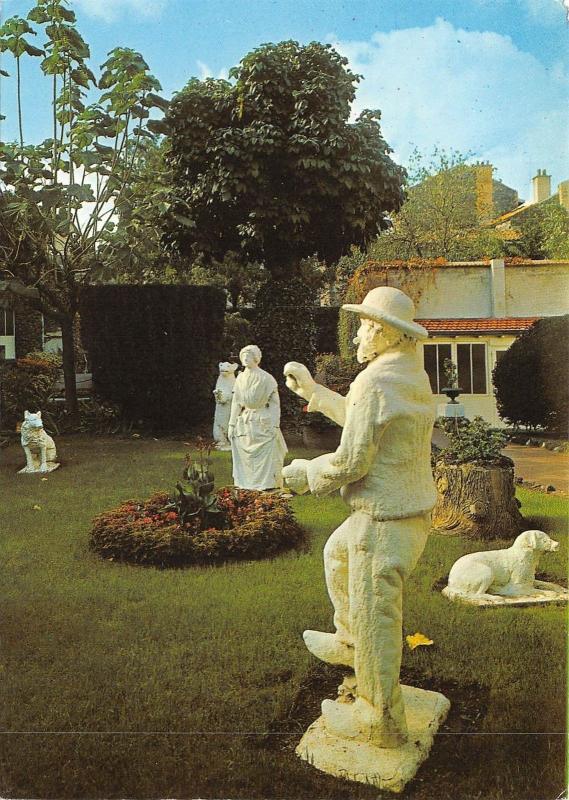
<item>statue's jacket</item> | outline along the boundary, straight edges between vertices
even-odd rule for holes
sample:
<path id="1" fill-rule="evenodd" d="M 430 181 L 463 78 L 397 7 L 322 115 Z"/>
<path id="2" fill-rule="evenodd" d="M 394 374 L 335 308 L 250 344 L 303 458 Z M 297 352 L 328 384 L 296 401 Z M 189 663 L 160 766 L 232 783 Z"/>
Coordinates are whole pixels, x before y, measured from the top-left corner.
<path id="1" fill-rule="evenodd" d="M 414 348 L 385 352 L 374 359 L 354 380 L 346 397 L 317 384 L 307 410 L 321 412 L 343 427 L 340 444 L 336 451 L 310 461 L 306 470 L 310 491 L 318 496 L 340 489 L 343 498 L 353 511 L 363 511 L 379 521 L 411 517 L 430 511 L 435 503 L 436 494 L 430 464 L 431 438 L 435 415 L 432 394 L 428 378 Z"/>

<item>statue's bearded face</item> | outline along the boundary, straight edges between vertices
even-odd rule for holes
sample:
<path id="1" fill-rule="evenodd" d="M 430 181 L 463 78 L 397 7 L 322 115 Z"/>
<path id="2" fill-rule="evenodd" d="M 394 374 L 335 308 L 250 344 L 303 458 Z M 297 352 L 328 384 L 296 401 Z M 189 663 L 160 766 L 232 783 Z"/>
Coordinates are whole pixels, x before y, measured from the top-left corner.
<path id="1" fill-rule="evenodd" d="M 399 334 L 390 328 L 370 319 L 361 317 L 360 322 L 360 326 L 355 337 L 354 342 L 358 347 L 356 356 L 359 363 L 365 363 L 371 361 L 390 347 L 400 338 Z"/>

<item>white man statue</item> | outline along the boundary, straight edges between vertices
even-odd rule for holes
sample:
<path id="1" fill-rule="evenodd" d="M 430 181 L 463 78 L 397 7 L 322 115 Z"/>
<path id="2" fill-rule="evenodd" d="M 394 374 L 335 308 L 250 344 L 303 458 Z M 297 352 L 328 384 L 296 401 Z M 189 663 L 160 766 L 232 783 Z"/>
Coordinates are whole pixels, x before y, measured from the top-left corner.
<path id="1" fill-rule="evenodd" d="M 436 498 L 430 463 L 430 448 L 434 417 L 434 406 L 429 381 L 417 352 L 416 341 L 427 337 L 426 329 L 413 321 L 415 310 L 411 298 L 393 287 L 378 287 L 369 292 L 361 304 L 343 305 L 345 310 L 359 314 L 360 324 L 355 341 L 358 361 L 368 365 L 354 380 L 346 398 L 316 383 L 305 366 L 291 361 L 285 367 L 286 386 L 309 402 L 307 410 L 321 412 L 344 428 L 337 451 L 311 460 L 295 460 L 282 471 L 286 487 L 295 492 L 324 496 L 338 489 L 352 512 L 325 544 L 324 561 L 327 588 L 334 607 L 334 633 L 306 630 L 303 639 L 311 653 L 325 662 L 352 667 L 356 676 L 347 679 L 356 692 L 340 692 L 340 699 L 322 702 L 322 717 L 309 728 L 296 751 L 317 767 L 336 774 L 360 773 L 355 779 L 399 792 L 428 753 L 436 727 L 446 714 L 450 703 L 441 694 L 400 686 L 399 678 L 402 654 L 402 599 L 404 583 L 422 553 L 430 527 L 430 513 Z M 422 708 L 421 722 L 416 718 L 417 702 Z"/>
<path id="2" fill-rule="evenodd" d="M 240 488 L 262 490 L 282 487 L 282 468 L 287 448 L 280 427 L 280 402 L 276 379 L 258 366 L 262 356 L 261 350 L 255 345 L 248 345 L 240 351 L 240 360 L 245 369 L 236 378 L 231 408 L 228 432 L 232 452 L 234 484 Z"/>
<path id="3" fill-rule="evenodd" d="M 215 409 L 213 429 L 213 436 L 218 450 L 227 451 L 231 450 L 231 445 L 228 438 L 228 428 L 230 416 L 232 398 L 236 379 L 234 374 L 239 364 L 226 362 L 220 362 L 218 366 L 219 368 L 219 375 L 213 392 L 216 405 Z"/>

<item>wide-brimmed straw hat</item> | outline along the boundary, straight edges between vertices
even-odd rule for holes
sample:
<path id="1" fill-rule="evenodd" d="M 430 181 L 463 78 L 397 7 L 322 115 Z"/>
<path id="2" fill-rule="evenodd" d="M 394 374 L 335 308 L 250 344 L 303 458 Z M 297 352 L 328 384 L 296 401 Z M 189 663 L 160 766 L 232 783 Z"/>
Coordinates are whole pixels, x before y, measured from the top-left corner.
<path id="1" fill-rule="evenodd" d="M 361 316 L 380 322 L 384 322 L 410 336 L 419 339 L 428 338 L 428 331 L 420 325 L 414 321 L 415 309 L 413 301 L 401 290 L 391 287 L 378 287 L 369 291 L 361 304 L 343 304 L 342 309 L 354 312 Z"/>

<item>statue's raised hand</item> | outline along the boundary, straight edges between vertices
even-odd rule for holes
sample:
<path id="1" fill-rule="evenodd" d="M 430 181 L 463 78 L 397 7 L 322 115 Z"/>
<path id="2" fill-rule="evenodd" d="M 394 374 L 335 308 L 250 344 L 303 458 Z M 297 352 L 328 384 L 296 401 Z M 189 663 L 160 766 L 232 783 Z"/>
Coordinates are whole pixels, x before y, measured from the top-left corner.
<path id="1" fill-rule="evenodd" d="M 300 363 L 292 361 L 284 365 L 284 375 L 286 379 L 286 384 L 289 389 L 306 400 L 310 400 L 313 393 L 316 383 L 307 367 Z"/>

